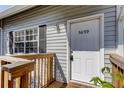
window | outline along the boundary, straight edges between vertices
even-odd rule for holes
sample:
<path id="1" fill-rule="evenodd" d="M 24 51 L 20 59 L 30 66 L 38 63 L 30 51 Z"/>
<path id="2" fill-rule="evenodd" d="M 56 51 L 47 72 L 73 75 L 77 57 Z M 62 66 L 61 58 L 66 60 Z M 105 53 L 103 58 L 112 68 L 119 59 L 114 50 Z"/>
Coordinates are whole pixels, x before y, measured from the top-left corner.
<path id="1" fill-rule="evenodd" d="M 13 31 L 9 32 L 9 52 L 10 54 L 17 53 L 45 53 L 46 51 L 46 25 L 42 25 L 41 27 L 40 25 L 38 29 L 38 27 L 34 28 L 26 29 L 17 31 Z"/>
<path id="2" fill-rule="evenodd" d="M 28 29 L 20 31 L 14 32 L 14 53 L 37 53 L 38 51 L 38 28 L 31 28 L 33 29 Z"/>

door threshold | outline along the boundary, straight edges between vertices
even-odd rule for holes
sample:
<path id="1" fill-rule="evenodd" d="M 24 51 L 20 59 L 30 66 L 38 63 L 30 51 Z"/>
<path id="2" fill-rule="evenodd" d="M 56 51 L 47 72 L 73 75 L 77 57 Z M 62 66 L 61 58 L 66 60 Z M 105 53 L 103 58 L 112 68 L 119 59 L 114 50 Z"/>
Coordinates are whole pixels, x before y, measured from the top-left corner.
<path id="1" fill-rule="evenodd" d="M 86 82 L 74 80 L 70 80 L 70 82 L 82 84 L 88 86 L 92 87 L 93 88 L 99 88 L 99 87 L 93 84 L 88 83 Z"/>

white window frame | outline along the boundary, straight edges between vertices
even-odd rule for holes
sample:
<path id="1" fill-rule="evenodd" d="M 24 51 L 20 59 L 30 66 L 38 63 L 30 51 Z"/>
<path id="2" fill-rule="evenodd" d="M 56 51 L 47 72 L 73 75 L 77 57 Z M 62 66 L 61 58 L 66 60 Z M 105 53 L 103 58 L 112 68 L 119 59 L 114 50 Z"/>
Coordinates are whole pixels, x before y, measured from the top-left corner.
<path id="1" fill-rule="evenodd" d="M 14 30 L 13 31 L 13 54 L 22 54 L 20 53 L 15 53 L 15 37 L 14 39 L 15 35 L 15 32 L 17 32 L 25 30 L 24 33 L 24 35 L 26 35 L 26 30 L 28 29 L 32 29 L 37 28 L 37 32 L 38 38 L 37 36 L 38 39 L 34 41 L 37 41 L 37 53 L 39 53 L 39 25 L 37 26 L 27 27 L 22 29 Z M 24 36 L 24 41 L 25 42 L 26 42 L 27 42 L 25 37 Z M 24 53 L 26 53 L 26 49 L 24 48 Z M 8 54 L 10 54 L 9 51 L 9 47 L 8 50 Z M 26 43 L 24 43 L 24 46 L 25 47 L 25 44 Z M 8 39 L 9 41 L 9 36 Z M 28 53 L 31 54 L 33 53 Z M 31 42 L 33 42 L 32 40 Z M 9 32 L 8 33 L 9 35 Z"/>

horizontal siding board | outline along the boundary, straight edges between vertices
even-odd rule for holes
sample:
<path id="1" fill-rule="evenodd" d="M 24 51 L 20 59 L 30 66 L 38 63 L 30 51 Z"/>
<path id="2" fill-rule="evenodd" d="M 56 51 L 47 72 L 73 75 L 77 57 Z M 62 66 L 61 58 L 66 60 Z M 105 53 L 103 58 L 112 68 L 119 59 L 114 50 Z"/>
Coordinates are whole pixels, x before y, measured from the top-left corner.
<path id="1" fill-rule="evenodd" d="M 105 60 L 105 64 L 111 64 L 111 63 L 109 59 L 110 58 L 106 58 Z"/>
<path id="2" fill-rule="evenodd" d="M 110 40 L 114 40 L 115 42 L 115 35 L 108 35 L 110 36 L 105 36 L 104 40 L 106 41 Z"/>
<path id="3" fill-rule="evenodd" d="M 110 21 L 108 22 L 104 22 L 104 25 L 105 27 L 110 26 L 116 25 L 116 22 L 114 21 Z"/>
<path id="4" fill-rule="evenodd" d="M 104 15 L 105 18 L 109 17 L 113 17 L 114 16 L 115 18 L 116 14 L 114 9 L 113 11 L 112 11 L 105 13 L 105 17 Z"/>
<path id="5" fill-rule="evenodd" d="M 46 24 L 47 26 L 47 52 L 52 52 L 56 53 L 57 61 L 59 67 L 57 68 L 60 75 L 61 70 L 63 70 L 64 75 L 56 76 L 59 79 L 63 79 L 63 77 L 65 77 L 67 78 L 67 58 L 67 43 L 66 26 L 67 20 L 78 18 L 95 14 L 104 13 L 104 32 L 105 40 L 104 44 L 105 50 L 105 55 L 111 52 L 110 49 L 112 48 L 115 48 L 116 42 L 116 21 L 116 7 L 114 6 L 99 6 L 95 5 L 97 6 L 46 6 L 48 7 L 43 6 L 39 6 L 30 10 L 26 11 L 23 13 L 18 14 L 14 16 L 9 17 L 5 19 L 4 20 L 4 28 L 7 33 L 7 31 L 16 30 L 22 28 L 38 25 L 41 25 Z M 57 24 L 61 24 L 60 27 L 60 31 L 57 30 Z M 106 65 L 109 65 L 110 63 L 105 62 Z M 6 39 L 4 39 L 4 43 L 6 40 Z M 6 43 L 3 45 L 6 46 Z M 114 51 L 114 50 L 115 49 L 111 50 Z M 6 52 L 6 51 L 7 50 L 3 51 Z M 106 48 L 111 48 L 109 49 Z M 6 38 L 6 36 L 4 37 Z"/>
<path id="6" fill-rule="evenodd" d="M 107 31 L 109 32 L 105 31 L 104 34 L 106 36 L 115 36 L 116 35 L 115 30 L 113 31 Z"/>
<path id="7" fill-rule="evenodd" d="M 51 38 L 47 38 L 48 41 L 53 40 L 62 40 L 67 38 L 65 37 L 53 37 Z"/>
<path id="8" fill-rule="evenodd" d="M 116 41 L 112 40 L 108 40 L 110 41 L 105 41 L 104 44 L 104 46 L 115 46 L 116 45 Z"/>
<path id="9" fill-rule="evenodd" d="M 110 64 L 105 64 L 105 67 L 109 67 L 111 70 L 112 66 L 111 64 Z"/>
<path id="10" fill-rule="evenodd" d="M 57 33 L 59 34 L 56 33 L 54 34 L 47 35 L 47 38 L 58 37 L 63 37 L 67 38 L 66 33 L 59 33 L 61 34 Z"/>
<path id="11" fill-rule="evenodd" d="M 66 43 L 66 41 L 65 40 L 53 41 L 52 40 L 50 41 L 51 40 L 47 41 L 47 44 L 51 44 L 55 43 L 58 44 L 62 43 Z"/>
<path id="12" fill-rule="evenodd" d="M 47 44 L 47 47 L 56 47 L 54 46 L 59 47 L 66 47 L 68 45 L 66 43 L 60 44 L 62 43 L 58 44 Z"/>

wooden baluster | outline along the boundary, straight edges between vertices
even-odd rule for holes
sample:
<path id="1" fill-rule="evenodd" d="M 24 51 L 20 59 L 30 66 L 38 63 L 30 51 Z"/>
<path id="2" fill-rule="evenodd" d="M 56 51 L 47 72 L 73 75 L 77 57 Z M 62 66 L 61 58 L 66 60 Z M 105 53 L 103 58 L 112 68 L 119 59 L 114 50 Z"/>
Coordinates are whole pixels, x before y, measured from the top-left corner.
<path id="1" fill-rule="evenodd" d="M 3 84 L 2 80 L 3 82 L 2 78 L 3 74 L 2 76 L 2 61 L 0 59 L 0 88 L 2 88 L 2 82 Z"/>
<path id="2" fill-rule="evenodd" d="M 4 71 L 2 69 L 2 65 L 5 65 L 7 63 L 4 61 L 0 60 L 0 68 L 1 66 L 0 73 L 0 88 L 4 88 Z"/>
<path id="3" fill-rule="evenodd" d="M 30 89 L 32 86 L 32 72 L 29 72 L 30 82 Z"/>
<path id="4" fill-rule="evenodd" d="M 117 73 L 118 72 L 118 68 L 114 63 L 112 67 L 114 67 L 112 69 L 112 73 Z M 118 87 L 118 80 L 115 79 L 115 77 L 113 77 L 113 83 L 114 87 Z"/>
<path id="5" fill-rule="evenodd" d="M 14 86 L 13 81 L 14 80 L 9 80 L 8 83 L 8 88 L 13 88 L 13 84 Z"/>
<path id="6" fill-rule="evenodd" d="M 9 81 L 9 73 L 6 71 L 4 71 L 4 88 L 8 88 L 9 86 L 8 87 Z"/>
<path id="7" fill-rule="evenodd" d="M 41 58 L 41 75 L 40 79 L 41 83 L 41 87 L 43 87 L 43 58 Z"/>
<path id="8" fill-rule="evenodd" d="M 13 79 L 11 79 L 11 73 L 8 72 L 8 88 L 13 88 L 14 83 L 13 85 Z"/>
<path id="9" fill-rule="evenodd" d="M 120 85 L 119 80 L 117 80 L 118 84 L 117 86 L 119 89 Z M 119 71 L 119 67 L 117 65 L 117 73 L 121 73 Z"/>
<path id="10" fill-rule="evenodd" d="M 20 88 L 20 82 L 21 78 L 19 76 L 17 79 L 16 77 L 16 82 L 15 86 L 16 88 Z"/>
<path id="11" fill-rule="evenodd" d="M 36 86 L 36 58 L 35 60 L 34 71 L 34 89 Z"/>
<path id="12" fill-rule="evenodd" d="M 47 57 L 47 84 L 48 86 L 51 82 L 50 81 L 50 73 L 51 75 L 50 71 L 50 66 L 51 68 L 50 64 L 51 66 L 50 57 Z"/>
<path id="13" fill-rule="evenodd" d="M 0 78 L 1 82 L 0 84 L 2 89 L 3 87 L 4 89 L 4 72 L 5 71 L 1 70 L 1 80 Z M 1 69 L 2 69 L 2 68 L 1 67 Z"/>
<path id="14" fill-rule="evenodd" d="M 38 59 L 38 89 L 40 86 L 40 59 Z"/>
<path id="15" fill-rule="evenodd" d="M 122 75 L 123 77 L 124 79 L 124 69 Z M 124 84 L 122 87 L 124 88 Z"/>
<path id="16" fill-rule="evenodd" d="M 50 80 L 52 83 L 53 79 L 53 57 L 50 57 L 50 72 L 51 70 L 50 75 Z"/>
<path id="17" fill-rule="evenodd" d="M 28 73 L 22 76 L 21 77 L 20 87 L 23 88 L 28 88 Z"/>
<path id="18" fill-rule="evenodd" d="M 31 87 L 30 76 L 30 71 L 28 74 L 28 84 L 31 89 Z"/>
<path id="19" fill-rule="evenodd" d="M 47 86 L 48 80 L 48 60 L 46 56 L 46 81 L 45 88 Z"/>
<path id="20" fill-rule="evenodd" d="M 119 88 L 122 88 L 123 87 L 123 83 L 120 79 L 119 81 Z M 118 68 L 119 72 L 122 77 L 123 74 L 122 69 Z"/>
<path id="21" fill-rule="evenodd" d="M 50 84 L 52 82 L 51 75 L 52 65 L 51 61 L 51 57 L 49 57 L 50 63 L 49 61 L 50 69 Z"/>
<path id="22" fill-rule="evenodd" d="M 46 80 L 47 82 L 47 74 L 46 76 L 47 72 L 47 65 L 46 58 L 44 58 L 44 87 L 46 87 L 46 82 L 47 84 Z"/>
<path id="23" fill-rule="evenodd" d="M 115 80 L 113 75 L 112 77 L 112 83 L 114 86 L 115 88 Z M 113 63 L 112 65 L 112 73 L 116 72 L 115 71 L 115 67 Z"/>
<path id="24" fill-rule="evenodd" d="M 112 77 L 112 83 L 114 86 L 115 88 L 115 80 L 113 75 Z M 112 73 L 115 73 L 115 67 L 113 63 L 112 66 Z"/>

